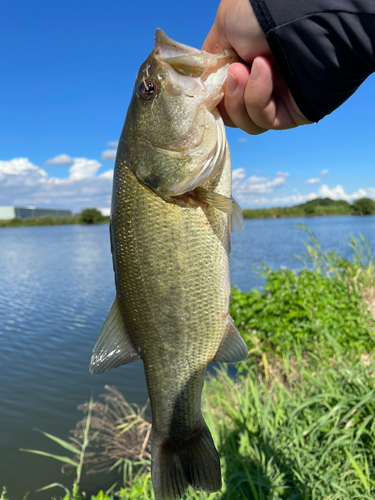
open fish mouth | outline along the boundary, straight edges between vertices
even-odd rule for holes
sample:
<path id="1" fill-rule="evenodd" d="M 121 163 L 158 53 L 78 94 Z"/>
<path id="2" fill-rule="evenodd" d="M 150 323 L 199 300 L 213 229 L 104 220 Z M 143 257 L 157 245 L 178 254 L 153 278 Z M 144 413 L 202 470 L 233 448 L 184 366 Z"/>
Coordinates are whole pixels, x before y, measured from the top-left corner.
<path id="1" fill-rule="evenodd" d="M 177 57 L 183 55 L 201 52 L 197 49 L 189 46 L 175 41 L 166 35 L 165 32 L 160 29 L 157 29 L 154 38 L 155 42 L 155 46 L 153 51 L 155 55 L 162 59 L 166 58 L 170 58 Z"/>
<path id="2" fill-rule="evenodd" d="M 161 30 L 157 29 L 155 35 L 155 45 L 153 51 L 154 56 L 161 62 L 167 63 L 170 66 L 177 72 L 183 75 L 200 78 L 204 81 L 214 70 L 215 72 L 222 67 L 235 61 L 238 57 L 234 50 L 224 50 L 217 54 L 212 54 L 175 41 L 169 37 Z"/>

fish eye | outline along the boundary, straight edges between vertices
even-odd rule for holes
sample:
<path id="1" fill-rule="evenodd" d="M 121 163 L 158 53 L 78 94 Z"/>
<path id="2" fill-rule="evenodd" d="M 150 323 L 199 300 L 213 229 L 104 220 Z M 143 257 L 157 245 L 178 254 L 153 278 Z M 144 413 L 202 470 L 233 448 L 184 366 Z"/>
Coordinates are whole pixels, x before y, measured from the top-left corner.
<path id="1" fill-rule="evenodd" d="M 143 80 L 141 84 L 140 83 L 139 92 L 140 96 L 145 100 L 150 100 L 155 97 L 158 87 L 156 82 L 152 80 Z"/>

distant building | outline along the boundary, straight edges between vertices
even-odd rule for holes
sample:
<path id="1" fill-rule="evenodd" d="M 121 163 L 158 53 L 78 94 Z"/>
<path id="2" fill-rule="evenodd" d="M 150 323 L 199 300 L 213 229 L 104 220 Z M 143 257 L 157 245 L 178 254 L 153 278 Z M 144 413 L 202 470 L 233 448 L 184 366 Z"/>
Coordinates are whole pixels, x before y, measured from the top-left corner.
<path id="1" fill-rule="evenodd" d="M 45 216 L 69 216 L 73 213 L 69 210 L 50 209 L 31 207 L 26 207 L 0 206 L 0 220 L 8 220 L 16 218 L 21 219 L 31 218 Z"/>

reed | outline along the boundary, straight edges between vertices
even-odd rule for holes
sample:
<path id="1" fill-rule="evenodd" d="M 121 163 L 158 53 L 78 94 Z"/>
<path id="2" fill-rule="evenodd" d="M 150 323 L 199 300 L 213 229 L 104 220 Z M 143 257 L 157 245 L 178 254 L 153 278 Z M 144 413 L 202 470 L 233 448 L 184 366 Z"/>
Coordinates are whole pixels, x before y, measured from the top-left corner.
<path id="1" fill-rule="evenodd" d="M 20 451 L 31 453 L 54 459 L 63 463 L 62 472 L 67 466 L 71 466 L 75 471 L 75 478 L 73 482 L 71 492 L 67 487 L 60 483 L 54 482 L 39 489 L 36 491 L 42 491 L 53 488 L 58 487 L 62 488 L 66 493 L 65 499 L 80 500 L 79 487 L 82 475 L 82 471 L 85 458 L 86 451 L 91 441 L 95 439 L 97 434 L 99 431 L 90 434 L 90 428 L 93 403 L 92 398 L 88 405 L 87 417 L 82 434 L 82 439 L 79 440 L 74 437 L 69 437 L 69 441 L 64 440 L 48 433 L 42 431 L 42 434 L 59 445 L 59 446 L 73 454 L 73 458 L 62 455 L 58 455 L 45 452 L 40 450 L 20 449 Z"/>
<path id="2" fill-rule="evenodd" d="M 148 404 L 141 408 L 136 405 L 130 405 L 116 388 L 105 385 L 106 393 L 101 395 L 99 400 L 93 403 L 91 409 L 91 421 L 88 436 L 90 443 L 90 447 L 86 452 L 84 461 L 87 466 L 87 474 L 91 474 L 109 471 L 115 469 L 122 474 L 122 481 L 124 485 L 133 483 L 136 479 L 149 469 L 151 456 L 149 439 L 151 432 L 151 423 L 146 419 L 145 414 Z M 77 408 L 87 415 L 77 423 L 75 429 L 71 431 L 75 439 L 83 444 L 84 434 L 90 413 L 90 403 L 86 402 Z"/>

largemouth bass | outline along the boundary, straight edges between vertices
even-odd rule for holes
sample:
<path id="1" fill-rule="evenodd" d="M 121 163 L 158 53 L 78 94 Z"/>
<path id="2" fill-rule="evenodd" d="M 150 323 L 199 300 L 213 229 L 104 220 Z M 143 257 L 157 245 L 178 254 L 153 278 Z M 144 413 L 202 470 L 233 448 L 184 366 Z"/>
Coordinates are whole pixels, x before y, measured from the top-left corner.
<path id="1" fill-rule="evenodd" d="M 181 498 L 189 486 L 211 492 L 221 489 L 220 461 L 212 439 L 201 413 L 201 395 L 206 368 L 211 361 L 234 362 L 247 358 L 247 349 L 228 312 L 230 296 L 229 265 L 230 228 L 240 230 L 243 224 L 241 210 L 231 196 L 231 171 L 230 156 L 223 123 L 216 106 L 221 99 L 228 66 L 236 54 L 226 51 L 213 55 L 173 41 L 157 29 L 154 49 L 139 70 L 118 148 L 114 176 L 110 231 L 117 296 L 95 346 L 90 367 L 91 373 L 96 374 L 142 358 L 144 365 L 152 413 L 152 480 L 156 500 L 173 500 Z"/>

